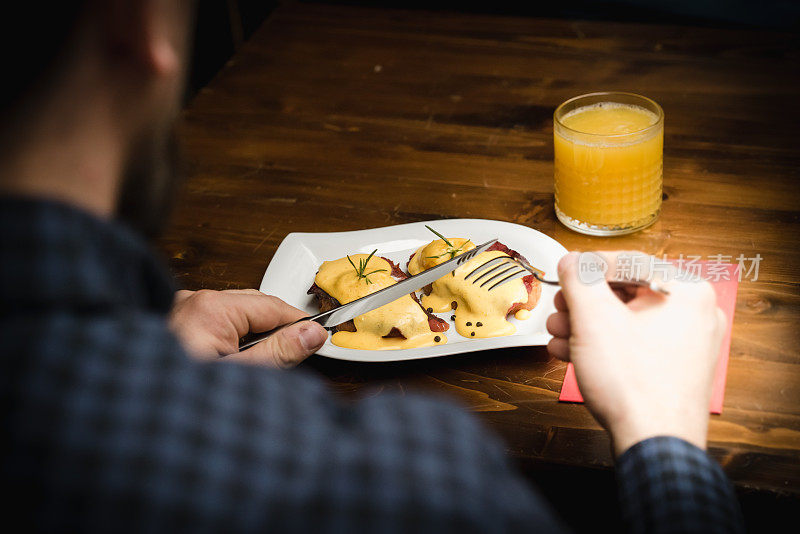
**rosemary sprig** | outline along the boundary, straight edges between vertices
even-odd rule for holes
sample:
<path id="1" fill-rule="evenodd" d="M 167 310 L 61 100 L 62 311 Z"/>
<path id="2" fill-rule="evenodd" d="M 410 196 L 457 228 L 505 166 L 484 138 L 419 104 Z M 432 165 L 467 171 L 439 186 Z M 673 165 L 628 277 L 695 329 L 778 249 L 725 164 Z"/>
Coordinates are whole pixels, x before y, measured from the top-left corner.
<path id="1" fill-rule="evenodd" d="M 425 227 L 445 242 L 449 247 L 454 248 L 454 246 L 448 239 L 438 232 L 426 224 Z"/>
<path id="2" fill-rule="evenodd" d="M 425 227 L 436 235 L 441 239 L 448 245 L 449 249 L 443 253 L 439 255 L 435 256 L 429 256 L 425 259 L 437 259 L 441 257 L 449 254 L 451 259 L 455 257 L 458 253 L 462 251 L 465 245 L 471 241 L 469 240 L 465 241 L 460 247 L 456 247 L 446 238 L 441 234 L 426 224 Z"/>
<path id="3" fill-rule="evenodd" d="M 372 283 L 368 276 L 378 272 L 384 272 L 388 269 L 377 269 L 369 272 L 365 272 L 369 261 L 378 249 L 374 249 L 369 255 L 366 259 L 360 259 L 358 268 L 352 260 L 348 254 L 347 259 L 353 267 L 359 280 L 363 278 L 368 285 Z"/>

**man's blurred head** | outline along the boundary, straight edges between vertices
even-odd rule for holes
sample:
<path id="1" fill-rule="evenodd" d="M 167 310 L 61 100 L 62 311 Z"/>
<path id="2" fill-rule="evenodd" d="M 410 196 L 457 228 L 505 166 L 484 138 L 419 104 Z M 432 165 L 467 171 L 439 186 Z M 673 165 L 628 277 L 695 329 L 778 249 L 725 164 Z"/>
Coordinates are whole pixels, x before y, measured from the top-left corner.
<path id="1" fill-rule="evenodd" d="M 0 48 L 3 58 L 4 80 L 0 101 L 0 192 L 49 196 L 83 206 L 105 215 L 120 217 L 145 234 L 153 235 L 164 220 L 175 180 L 175 143 L 172 124 L 180 108 L 193 7 L 189 0 L 63 0 L 51 3 L 11 2 L 0 18 Z M 58 151 L 74 153 L 74 159 Z"/>

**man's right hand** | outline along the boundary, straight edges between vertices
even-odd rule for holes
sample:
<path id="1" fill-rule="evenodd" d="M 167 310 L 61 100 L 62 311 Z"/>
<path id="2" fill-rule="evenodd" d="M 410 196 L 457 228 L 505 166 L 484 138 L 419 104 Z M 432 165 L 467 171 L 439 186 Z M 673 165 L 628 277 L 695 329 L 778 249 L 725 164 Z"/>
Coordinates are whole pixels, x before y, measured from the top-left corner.
<path id="1" fill-rule="evenodd" d="M 623 301 L 604 281 L 588 285 L 579 279 L 577 253 L 570 253 L 559 262 L 558 271 L 562 289 L 555 297 L 556 312 L 547 319 L 547 328 L 554 337 L 547 347 L 553 356 L 573 363 L 579 385 L 587 406 L 611 435 L 617 457 L 631 446 L 647 438 L 664 435 L 679 437 L 703 449 L 706 443 L 711 387 L 725 324 L 725 315 L 716 305 L 715 292 L 708 282 L 668 280 L 662 284 L 669 291 L 669 295 L 656 294 L 642 287 L 632 292 Z M 617 260 L 621 253 L 601 253 L 609 266 L 607 273 L 614 274 Z"/>

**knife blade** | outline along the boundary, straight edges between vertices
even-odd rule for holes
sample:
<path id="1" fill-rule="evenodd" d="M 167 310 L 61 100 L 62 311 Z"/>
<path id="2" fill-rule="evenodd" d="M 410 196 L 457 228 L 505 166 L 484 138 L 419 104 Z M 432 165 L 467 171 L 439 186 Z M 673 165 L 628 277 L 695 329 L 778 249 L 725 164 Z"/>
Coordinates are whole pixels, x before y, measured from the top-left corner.
<path id="1" fill-rule="evenodd" d="M 358 316 L 378 308 L 394 301 L 435 281 L 486 250 L 497 241 L 496 237 L 468 251 L 462 253 L 440 264 L 366 296 L 328 311 L 312 316 L 303 318 L 288 324 L 280 326 L 270 331 L 250 336 L 240 342 L 239 351 L 244 350 L 266 339 L 280 329 L 305 320 L 312 320 L 317 322 L 327 329 L 329 329 L 353 319 Z"/>

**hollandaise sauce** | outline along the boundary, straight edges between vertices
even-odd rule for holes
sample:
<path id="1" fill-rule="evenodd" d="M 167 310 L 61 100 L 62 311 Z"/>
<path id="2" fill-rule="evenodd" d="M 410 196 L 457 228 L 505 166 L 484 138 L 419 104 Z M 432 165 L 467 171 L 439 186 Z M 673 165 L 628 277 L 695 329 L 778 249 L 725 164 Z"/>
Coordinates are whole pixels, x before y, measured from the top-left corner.
<path id="1" fill-rule="evenodd" d="M 442 332 L 431 332 L 427 315 L 409 294 L 394 301 L 353 319 L 357 332 L 339 331 L 332 336 L 332 343 L 341 347 L 365 350 L 387 350 L 413 348 L 443 344 L 448 340 Z M 374 256 L 370 258 L 365 254 L 350 255 L 350 259 L 356 266 L 369 258 L 366 272 L 373 272 L 366 277 L 359 276 L 357 271 L 346 257 L 338 260 L 323 262 L 314 281 L 319 287 L 341 303 L 345 304 L 397 283 L 391 276 L 392 267 L 386 260 Z M 404 337 L 385 337 L 396 327 Z"/>
<path id="2" fill-rule="evenodd" d="M 474 338 L 484 338 L 510 335 L 516 333 L 516 327 L 506 319 L 508 311 L 515 303 L 527 302 L 529 297 L 525 284 L 521 279 L 512 280 L 489 291 L 488 286 L 481 288 L 480 284 L 473 284 L 474 275 L 466 281 L 464 277 L 484 263 L 496 257 L 509 256 L 504 252 L 495 250 L 484 252 L 457 268 L 453 274 L 448 274 L 433 283 L 431 293 L 422 297 L 422 305 L 438 313 L 450 310 L 454 301 L 456 308 L 454 320 L 457 332 L 462 336 Z M 468 239 L 448 238 L 449 244 L 442 240 L 436 240 L 416 251 L 408 266 L 409 273 L 413 275 L 450 259 L 454 252 L 458 254 L 476 248 Z M 519 314 L 517 318 L 526 319 L 525 314 Z"/>

